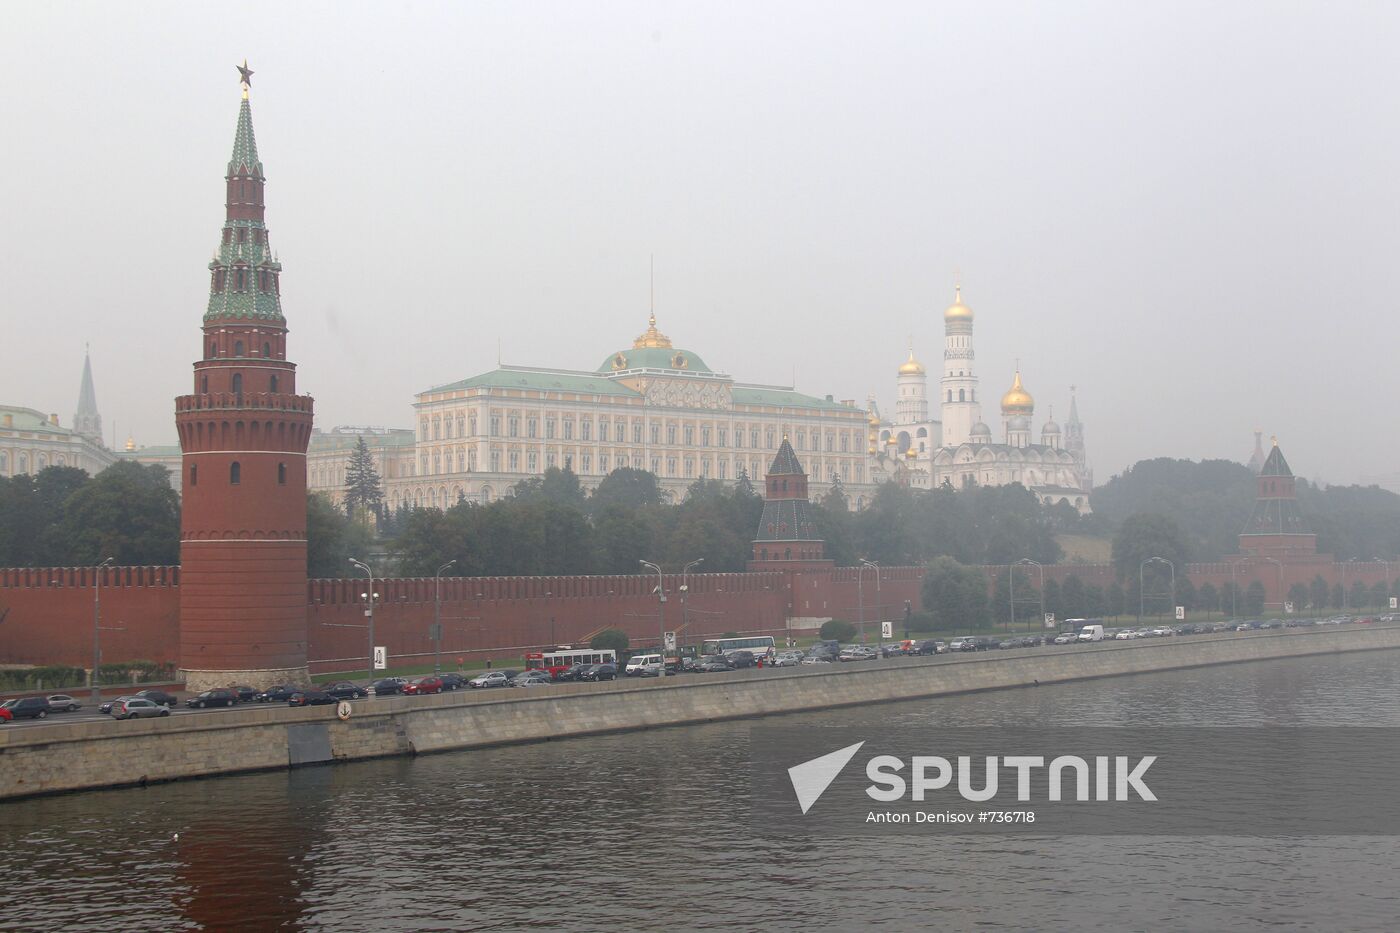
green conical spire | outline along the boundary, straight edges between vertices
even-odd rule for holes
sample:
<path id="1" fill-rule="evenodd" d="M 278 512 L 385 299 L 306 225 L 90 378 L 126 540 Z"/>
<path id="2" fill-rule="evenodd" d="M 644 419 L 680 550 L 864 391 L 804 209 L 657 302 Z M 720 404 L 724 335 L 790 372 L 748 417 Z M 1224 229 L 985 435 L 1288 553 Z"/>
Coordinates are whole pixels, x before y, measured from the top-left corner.
<path id="1" fill-rule="evenodd" d="M 250 103 L 246 95 L 241 102 L 234 144 L 231 159 L 228 166 L 227 176 L 234 176 L 243 168 L 250 176 L 263 178 L 263 168 L 258 155 L 251 115 Z"/>

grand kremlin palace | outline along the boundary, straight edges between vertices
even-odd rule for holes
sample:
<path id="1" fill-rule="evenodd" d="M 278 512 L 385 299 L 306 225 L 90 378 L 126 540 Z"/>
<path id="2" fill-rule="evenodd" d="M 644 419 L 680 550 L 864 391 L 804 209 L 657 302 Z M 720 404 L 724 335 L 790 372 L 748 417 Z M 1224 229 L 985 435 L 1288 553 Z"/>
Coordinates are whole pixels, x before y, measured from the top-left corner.
<path id="1" fill-rule="evenodd" d="M 1023 483 L 1045 502 L 1066 502 L 1085 512 L 1092 483 L 1075 402 L 1063 430 L 1051 419 L 1043 423 L 1039 444 L 1031 443 L 1032 399 L 1018 371 L 1003 400 L 1001 443 L 982 420 L 972 353 L 972 314 L 959 296 L 945 313 L 944 369 L 938 388 L 939 419 L 931 416 L 927 373 L 911 352 L 897 372 L 897 400 L 890 418 L 882 416 L 876 398 L 864 403 L 805 395 L 791 388 L 743 383 L 710 368 L 697 352 L 677 348 L 657 327 L 654 314 L 630 347 L 610 354 L 592 371 L 509 366 L 418 393 L 414 405 L 417 426 L 411 429 L 341 427 L 313 434 L 308 455 L 309 488 L 342 502 L 346 467 L 359 438 L 364 437 L 382 479 L 387 506 L 448 507 L 462 500 L 486 503 L 505 495 L 522 479 L 567 464 L 589 490 L 612 470 L 627 467 L 653 472 L 667 498 L 678 502 L 697 478 L 734 482 L 743 474 L 757 481 L 786 436 L 804 460 L 815 496 L 823 495 L 839 478 L 854 509 L 864 506 L 881 483 L 891 480 L 917 488 Z"/>

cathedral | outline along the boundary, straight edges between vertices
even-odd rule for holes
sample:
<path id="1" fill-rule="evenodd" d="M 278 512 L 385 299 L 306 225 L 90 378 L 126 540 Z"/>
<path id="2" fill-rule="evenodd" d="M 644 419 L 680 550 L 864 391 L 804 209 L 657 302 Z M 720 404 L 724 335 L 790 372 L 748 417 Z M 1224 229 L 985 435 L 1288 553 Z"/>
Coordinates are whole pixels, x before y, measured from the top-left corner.
<path id="1" fill-rule="evenodd" d="M 934 418 L 927 370 L 910 349 L 907 360 L 898 368 L 893 418 L 884 418 L 874 397 L 867 403 L 872 482 L 891 480 L 916 488 L 931 489 L 947 484 L 954 488 L 1023 484 L 1044 504 L 1065 503 L 1086 514 L 1093 482 L 1085 451 L 1084 430 L 1072 392 L 1068 418 L 1063 428 L 1050 417 L 1041 425 L 1038 443 L 1033 443 L 1034 399 L 1025 386 L 1018 367 L 1008 391 L 1001 398 L 1000 438 L 982 418 L 973 342 L 973 313 L 963 300 L 958 287 L 954 303 L 944 311 L 944 364 L 937 388 L 938 418 Z"/>

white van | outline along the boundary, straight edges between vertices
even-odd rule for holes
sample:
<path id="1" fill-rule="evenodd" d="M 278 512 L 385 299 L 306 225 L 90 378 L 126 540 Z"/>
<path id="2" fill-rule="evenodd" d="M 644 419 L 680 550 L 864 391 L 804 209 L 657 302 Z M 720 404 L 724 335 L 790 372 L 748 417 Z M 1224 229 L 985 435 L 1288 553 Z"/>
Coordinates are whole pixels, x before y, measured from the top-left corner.
<path id="1" fill-rule="evenodd" d="M 1104 626 L 1100 624 L 1090 624 L 1082 627 L 1079 632 L 1078 639 L 1082 642 L 1095 642 L 1104 640 Z"/>
<path id="2" fill-rule="evenodd" d="M 659 676 L 662 666 L 662 660 L 660 654 L 640 654 L 629 659 L 625 667 L 625 675 L 630 676 Z"/>

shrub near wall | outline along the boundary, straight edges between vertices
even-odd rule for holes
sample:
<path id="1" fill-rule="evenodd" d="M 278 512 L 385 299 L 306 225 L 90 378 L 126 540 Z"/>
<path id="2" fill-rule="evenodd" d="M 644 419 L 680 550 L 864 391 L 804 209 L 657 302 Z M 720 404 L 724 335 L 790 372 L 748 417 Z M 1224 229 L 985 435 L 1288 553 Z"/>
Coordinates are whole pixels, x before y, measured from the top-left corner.
<path id="1" fill-rule="evenodd" d="M 114 662 L 101 665 L 99 669 L 99 684 L 114 685 L 140 683 L 167 682 L 174 680 L 175 669 L 173 664 L 143 660 L 131 660 L 133 661 Z"/>
<path id="2" fill-rule="evenodd" d="M 66 687 L 80 687 L 86 684 L 86 672 L 83 668 L 55 665 L 16 670 L 0 671 L 0 690 L 55 690 Z"/>

